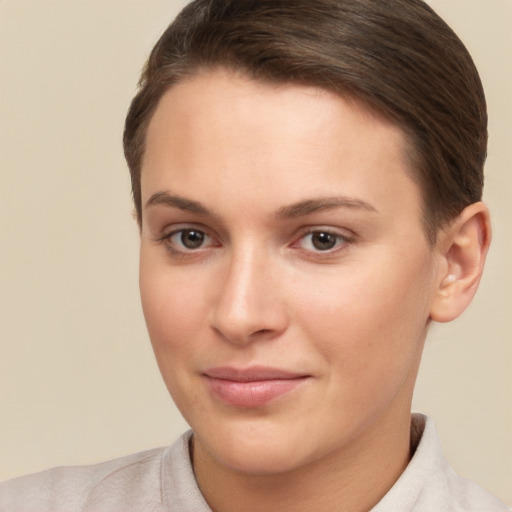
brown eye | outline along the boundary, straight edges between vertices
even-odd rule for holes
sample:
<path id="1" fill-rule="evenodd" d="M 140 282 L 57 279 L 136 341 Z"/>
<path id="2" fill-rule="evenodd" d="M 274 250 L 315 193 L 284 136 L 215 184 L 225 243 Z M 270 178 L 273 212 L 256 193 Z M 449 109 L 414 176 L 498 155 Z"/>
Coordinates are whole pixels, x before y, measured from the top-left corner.
<path id="1" fill-rule="evenodd" d="M 314 248 L 320 251 L 324 251 L 329 250 L 335 247 L 338 242 L 340 237 L 331 233 L 327 232 L 315 232 L 311 234 L 311 243 Z"/>
<path id="2" fill-rule="evenodd" d="M 320 230 L 311 231 L 303 236 L 298 243 L 301 248 L 311 252 L 334 252 L 350 242 L 349 238 L 339 233 L 318 229 Z"/>
<path id="3" fill-rule="evenodd" d="M 202 230 L 192 226 L 174 230 L 160 238 L 158 241 L 162 242 L 172 257 L 176 257 L 197 256 L 208 253 L 212 249 L 219 248 L 223 244 Z"/>
<path id="4" fill-rule="evenodd" d="M 201 247 L 204 242 L 205 238 L 205 234 L 197 230 L 190 229 L 184 230 L 176 234 L 179 234 L 179 239 L 184 248 L 191 249 L 197 249 Z"/>
<path id="5" fill-rule="evenodd" d="M 192 227 L 190 228 L 180 229 L 170 233 L 171 234 L 166 235 L 161 239 L 170 250 L 179 253 L 185 253 L 199 250 L 214 246 L 216 245 L 213 239 L 203 231 Z"/>

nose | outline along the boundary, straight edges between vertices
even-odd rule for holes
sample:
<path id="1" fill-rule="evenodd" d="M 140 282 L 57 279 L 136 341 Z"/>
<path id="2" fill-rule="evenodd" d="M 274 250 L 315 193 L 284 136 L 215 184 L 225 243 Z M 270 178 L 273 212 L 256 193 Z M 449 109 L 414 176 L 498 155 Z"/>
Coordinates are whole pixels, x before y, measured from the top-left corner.
<path id="1" fill-rule="evenodd" d="M 231 256 L 225 266 L 224 271 L 218 275 L 219 282 L 218 292 L 215 296 L 210 323 L 213 330 L 225 340 L 233 344 L 244 345 L 259 340 L 271 340 L 280 336 L 287 329 L 288 321 L 284 299 L 280 294 L 282 275 L 270 259 L 250 249 Z"/>

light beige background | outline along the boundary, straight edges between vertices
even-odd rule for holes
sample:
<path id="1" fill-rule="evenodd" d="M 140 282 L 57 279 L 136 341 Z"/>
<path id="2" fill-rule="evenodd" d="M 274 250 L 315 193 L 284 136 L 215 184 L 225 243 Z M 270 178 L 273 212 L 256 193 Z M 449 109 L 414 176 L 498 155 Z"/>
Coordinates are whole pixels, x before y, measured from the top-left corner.
<path id="1" fill-rule="evenodd" d="M 139 304 L 137 282 L 137 231 L 131 213 L 128 173 L 122 155 L 121 138 L 124 116 L 142 65 L 153 43 L 180 7 L 182 1 L 0 0 L 0 318 L 0 479 L 57 465 L 90 463 L 172 442 L 186 426 L 172 405 L 154 363 Z M 429 3 L 455 28 L 474 56 L 486 87 L 491 122 L 486 197 L 493 215 L 495 236 L 481 290 L 467 313 L 451 325 L 436 325 L 431 331 L 413 407 L 434 416 L 448 458 L 459 472 L 483 484 L 507 502 L 512 502 L 512 230 L 512 0 L 433 0 Z"/>

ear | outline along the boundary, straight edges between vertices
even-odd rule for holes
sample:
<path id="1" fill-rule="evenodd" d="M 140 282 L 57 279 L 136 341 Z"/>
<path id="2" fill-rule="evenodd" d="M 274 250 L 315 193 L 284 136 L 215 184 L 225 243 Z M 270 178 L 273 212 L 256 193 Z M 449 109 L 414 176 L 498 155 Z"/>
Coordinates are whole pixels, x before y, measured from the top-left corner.
<path id="1" fill-rule="evenodd" d="M 448 322 L 458 317 L 469 305 L 478 287 L 483 270 L 485 261 L 491 238 L 490 214 L 487 208 L 481 201 L 467 206 L 455 220 L 439 233 L 436 249 L 439 260 L 437 268 L 434 295 L 431 305 L 430 318 L 438 322 Z"/>

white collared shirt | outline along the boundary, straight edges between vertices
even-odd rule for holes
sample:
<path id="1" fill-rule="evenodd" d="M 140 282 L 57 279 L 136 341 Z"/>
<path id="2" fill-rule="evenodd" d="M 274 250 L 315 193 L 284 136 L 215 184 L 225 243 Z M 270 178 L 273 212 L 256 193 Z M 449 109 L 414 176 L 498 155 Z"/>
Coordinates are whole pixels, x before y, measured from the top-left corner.
<path id="1" fill-rule="evenodd" d="M 89 466 L 55 468 L 36 474 L 18 478 L 0 484 L 0 512 L 211 512 L 201 493 L 195 478 L 189 454 L 189 442 L 192 432 L 187 432 L 170 447 L 160 448 Z M 508 512 L 512 510 L 488 492 L 476 484 L 457 475 L 450 467 L 442 455 L 440 443 L 433 422 L 421 414 L 413 414 L 411 428 L 412 446 L 416 446 L 413 457 L 404 472 L 392 488 L 370 512 Z"/>

